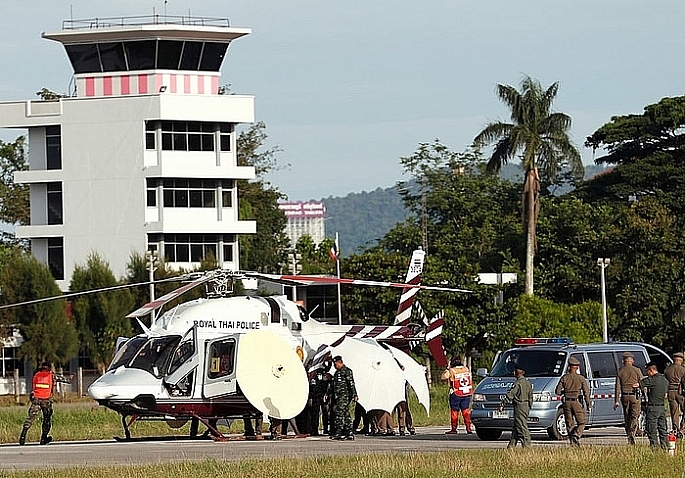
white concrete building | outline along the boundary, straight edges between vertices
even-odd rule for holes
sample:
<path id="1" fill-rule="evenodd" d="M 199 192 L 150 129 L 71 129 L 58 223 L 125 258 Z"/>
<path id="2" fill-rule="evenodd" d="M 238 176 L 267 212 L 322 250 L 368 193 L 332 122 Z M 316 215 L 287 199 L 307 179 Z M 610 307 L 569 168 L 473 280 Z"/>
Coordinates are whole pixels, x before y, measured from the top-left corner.
<path id="1" fill-rule="evenodd" d="M 310 201 L 308 202 L 287 202 L 279 204 L 279 209 L 283 211 L 286 216 L 287 220 L 285 232 L 290 241 L 293 248 L 300 237 L 304 235 L 309 235 L 315 244 L 321 243 L 325 238 L 325 216 L 326 211 L 325 204 L 319 201 Z"/>
<path id="2" fill-rule="evenodd" d="M 172 267 L 193 268 L 208 253 L 214 254 L 222 268 L 239 269 L 238 235 L 256 232 L 255 221 L 239 221 L 236 180 L 254 178 L 254 168 L 237 166 L 235 124 L 254 122 L 254 96 L 219 94 L 220 68 L 230 42 L 250 33 L 250 29 L 229 27 L 228 20 L 179 17 L 134 17 L 65 22 L 61 31 L 43 33 L 42 37 L 63 43 L 74 71 L 76 95 L 52 101 L 33 100 L 0 103 L 0 127 L 28 129 L 29 170 L 16 173 L 14 181 L 30 185 L 31 217 L 29 226 L 17 227 L 16 236 L 30 239 L 32 254 L 49 265 L 61 288 L 67 290 L 75 265 L 84 265 L 90 252 L 97 252 L 108 262 L 116 276 L 123 275 L 131 253 L 157 249 Z"/>

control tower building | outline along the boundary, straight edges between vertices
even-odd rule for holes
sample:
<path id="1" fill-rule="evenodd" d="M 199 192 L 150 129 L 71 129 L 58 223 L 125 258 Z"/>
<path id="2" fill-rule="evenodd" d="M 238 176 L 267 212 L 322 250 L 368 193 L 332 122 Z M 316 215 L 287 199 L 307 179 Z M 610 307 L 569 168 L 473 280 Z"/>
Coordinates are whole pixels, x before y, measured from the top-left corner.
<path id="1" fill-rule="evenodd" d="M 84 265 L 89 254 L 95 252 L 108 262 L 116 276 L 123 276 L 131 254 L 157 250 L 170 266 L 191 269 L 211 254 L 224 269 L 239 269 L 238 235 L 256 232 L 255 221 L 239 221 L 236 180 L 254 178 L 254 167 L 237 166 L 235 125 L 254 121 L 254 96 L 220 94 L 220 68 L 231 42 L 250 33 L 249 29 L 231 27 L 227 19 L 155 16 L 65 21 L 62 30 L 42 33 L 43 37 L 63 44 L 74 71 L 75 94 L 52 100 L 0 102 L 0 127 L 28 129 L 29 170 L 15 173 L 15 181 L 30 186 L 30 225 L 17 227 L 16 237 L 29 239 L 33 255 L 49 267 L 61 288 L 67 291 L 75 265 Z"/>

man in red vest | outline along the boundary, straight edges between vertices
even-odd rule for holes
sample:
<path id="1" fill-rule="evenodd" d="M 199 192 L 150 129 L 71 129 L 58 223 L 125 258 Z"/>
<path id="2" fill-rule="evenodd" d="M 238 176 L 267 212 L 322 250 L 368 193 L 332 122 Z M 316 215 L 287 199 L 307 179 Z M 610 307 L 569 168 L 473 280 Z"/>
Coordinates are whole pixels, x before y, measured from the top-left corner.
<path id="1" fill-rule="evenodd" d="M 51 364 L 45 361 L 33 377 L 33 384 L 31 396 L 31 405 L 28 412 L 28 416 L 23 426 L 19 441 L 20 445 L 24 445 L 26 440 L 26 436 L 36 417 L 40 410 L 43 416 L 42 429 L 42 433 L 40 445 L 45 445 L 51 442 L 52 438 L 49 434 L 51 427 L 51 419 L 53 411 L 52 404 L 52 394 L 54 382 L 53 374 L 51 370 Z"/>
<path id="2" fill-rule="evenodd" d="M 461 359 L 457 357 L 452 359 L 451 363 L 451 367 L 443 372 L 441 379 L 449 381 L 450 391 L 449 399 L 450 405 L 450 409 L 451 429 L 445 434 L 457 434 L 457 429 L 459 421 L 459 413 L 461 410 L 467 434 L 472 434 L 470 414 L 470 402 L 473 391 L 472 377 L 470 369 L 463 365 Z"/>

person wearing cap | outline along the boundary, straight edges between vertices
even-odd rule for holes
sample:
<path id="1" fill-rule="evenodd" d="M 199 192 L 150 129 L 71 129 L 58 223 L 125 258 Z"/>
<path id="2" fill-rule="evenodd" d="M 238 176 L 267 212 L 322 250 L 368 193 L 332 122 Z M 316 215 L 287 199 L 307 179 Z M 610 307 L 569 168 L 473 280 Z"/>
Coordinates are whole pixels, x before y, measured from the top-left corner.
<path id="1" fill-rule="evenodd" d="M 646 366 L 646 372 L 648 376 L 644 378 L 640 381 L 639 386 L 645 389 L 647 400 L 647 404 L 645 416 L 645 426 L 650 443 L 650 445 L 653 449 L 660 448 L 665 450 L 668 449 L 668 435 L 665 411 L 665 398 L 668 391 L 669 383 L 665 376 L 658 372 L 657 365 L 653 362 L 649 362 Z"/>
<path id="2" fill-rule="evenodd" d="M 641 411 L 640 398 L 640 390 L 639 383 L 643 376 L 639 368 L 634 366 L 634 357 L 633 353 L 626 351 L 622 356 L 623 366 L 618 369 L 615 385 L 615 398 L 614 409 L 618 409 L 619 403 L 623 407 L 624 422 L 625 430 L 629 444 L 635 444 L 635 438 L 638 426 L 638 419 Z"/>
<path id="3" fill-rule="evenodd" d="M 350 414 L 350 405 L 352 401 L 357 401 L 358 399 L 352 370 L 345 366 L 341 356 L 337 356 L 332 359 L 336 370 L 332 380 L 334 412 L 334 425 L 335 433 L 331 433 L 330 438 L 338 440 L 354 440 L 354 436 L 352 427 L 353 423 Z"/>
<path id="4" fill-rule="evenodd" d="M 586 420 L 586 415 L 581 402 L 584 398 L 588 412 L 591 410 L 590 393 L 589 387 L 586 380 L 579 372 L 580 361 L 574 357 L 568 359 L 568 372 L 562 376 L 555 390 L 556 395 L 563 395 L 562 402 L 562 408 L 568 432 L 569 439 L 572 446 L 579 446 L 579 441 L 585 428 Z"/>
<path id="5" fill-rule="evenodd" d="M 51 419 L 53 412 L 53 405 L 52 396 L 55 379 L 54 379 L 51 364 L 48 362 L 43 362 L 39 370 L 34 374 L 32 382 L 32 392 L 30 396 L 31 404 L 28 412 L 28 416 L 23 425 L 19 440 L 19 445 L 25 445 L 27 434 L 37 416 L 38 412 L 42 412 L 43 419 L 42 424 L 42 433 L 40 441 L 40 445 L 45 445 L 51 442 L 52 438 L 49 434 L 51 427 Z"/>
<path id="6" fill-rule="evenodd" d="M 525 371 L 521 366 L 516 365 L 514 369 L 514 375 L 517 379 L 512 386 L 507 392 L 504 400 L 500 407 L 500 411 L 503 411 L 505 401 L 513 404 L 514 414 L 514 422 L 511 437 L 509 442 L 507 448 L 514 448 L 519 440 L 524 448 L 531 446 L 531 438 L 529 429 L 527 424 L 530 410 L 533 402 L 533 388 L 531 383 L 524 377 Z"/>
<path id="7" fill-rule="evenodd" d="M 668 399 L 671 422 L 671 428 L 676 435 L 682 435 L 683 428 L 681 422 L 681 418 L 685 405 L 685 398 L 681 393 L 681 382 L 685 376 L 685 366 L 683 366 L 684 356 L 682 352 L 676 352 L 673 356 L 673 363 L 667 366 L 664 371 L 664 375 L 669 382 L 668 393 Z"/>

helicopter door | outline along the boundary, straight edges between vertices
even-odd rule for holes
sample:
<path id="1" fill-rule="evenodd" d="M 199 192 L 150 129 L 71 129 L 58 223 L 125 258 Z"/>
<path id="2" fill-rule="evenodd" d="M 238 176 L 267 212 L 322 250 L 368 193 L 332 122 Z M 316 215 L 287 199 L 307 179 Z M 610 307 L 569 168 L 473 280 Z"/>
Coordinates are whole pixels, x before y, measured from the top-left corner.
<path id="1" fill-rule="evenodd" d="M 203 398 L 211 398 L 236 393 L 237 389 L 236 370 L 236 353 L 239 334 L 236 334 L 213 340 L 207 342 L 203 380 Z"/>
<path id="2" fill-rule="evenodd" d="M 199 351 L 197 345 L 197 327 L 193 326 L 182 338 L 172 355 L 167 373 L 164 380 L 165 385 L 171 396 L 191 396 L 195 379 L 195 374 L 200 361 Z"/>

